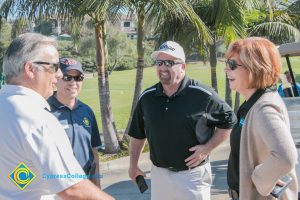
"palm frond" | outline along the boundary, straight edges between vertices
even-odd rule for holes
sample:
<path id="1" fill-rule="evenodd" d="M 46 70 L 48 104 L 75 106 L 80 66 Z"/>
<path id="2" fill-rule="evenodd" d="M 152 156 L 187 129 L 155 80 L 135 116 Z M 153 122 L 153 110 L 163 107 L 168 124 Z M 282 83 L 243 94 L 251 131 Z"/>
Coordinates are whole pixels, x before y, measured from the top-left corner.
<path id="1" fill-rule="evenodd" d="M 159 4 L 153 4 L 147 16 L 147 20 L 151 19 L 156 22 L 155 30 L 159 30 L 163 28 L 165 31 L 172 30 L 168 32 L 176 33 L 180 31 L 179 26 L 180 23 L 186 25 L 182 28 L 185 29 L 188 25 L 192 26 L 197 33 L 195 36 L 199 38 L 199 40 L 205 43 L 212 41 L 211 34 L 208 28 L 205 24 L 200 18 L 189 3 L 187 1 L 173 0 L 172 1 L 168 0 L 161 0 Z M 168 22 L 175 22 L 176 26 L 169 26 L 170 29 L 166 29 Z M 161 35 L 170 35 L 165 33 Z"/>
<path id="2" fill-rule="evenodd" d="M 218 36 L 220 36 L 224 37 L 226 44 L 228 44 L 240 37 L 244 37 L 246 35 L 245 28 L 244 28 L 246 24 L 245 18 L 245 14 L 244 6 L 241 1 L 237 0 L 217 0 L 216 2 L 218 9 L 219 10 L 214 10 L 213 12 L 215 16 L 215 22 L 214 27 L 216 31 Z"/>
<path id="3" fill-rule="evenodd" d="M 250 35 L 257 36 L 264 36 L 269 38 L 276 42 L 281 41 L 282 43 L 286 42 L 299 41 L 300 37 L 300 33 L 298 29 L 291 25 L 281 22 L 266 22 L 257 25 L 250 29 Z"/>

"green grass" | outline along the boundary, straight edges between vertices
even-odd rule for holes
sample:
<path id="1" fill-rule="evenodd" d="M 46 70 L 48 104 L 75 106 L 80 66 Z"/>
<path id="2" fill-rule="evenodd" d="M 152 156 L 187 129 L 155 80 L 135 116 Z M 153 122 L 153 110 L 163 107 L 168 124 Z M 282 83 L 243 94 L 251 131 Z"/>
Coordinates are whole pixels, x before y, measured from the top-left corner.
<path id="1" fill-rule="evenodd" d="M 114 71 L 109 77 L 110 89 L 111 101 L 111 105 L 113 110 L 114 118 L 116 123 L 117 129 L 125 129 L 130 112 L 131 106 L 134 90 L 135 78 L 136 70 L 129 70 L 125 71 Z M 83 88 L 79 96 L 80 99 L 91 107 L 94 111 L 96 116 L 100 131 L 102 130 L 99 101 L 98 90 L 97 75 L 95 75 L 95 78 L 85 79 L 84 83 Z M 208 62 L 205 66 L 202 62 L 197 63 L 189 64 L 188 65 L 186 70 L 186 74 L 190 77 L 195 79 L 205 84 L 211 85 L 210 76 L 210 67 Z M 224 100 L 225 92 L 225 78 L 224 69 L 225 65 L 224 62 L 218 62 L 217 68 L 218 86 L 219 94 Z M 158 80 L 156 76 L 155 67 L 144 68 L 143 89 L 144 89 L 158 82 Z M 300 80 L 300 57 L 292 58 L 291 61 L 294 71 L 297 76 L 296 80 L 299 82 Z M 285 59 L 283 59 L 283 66 L 282 72 L 287 69 Z"/>

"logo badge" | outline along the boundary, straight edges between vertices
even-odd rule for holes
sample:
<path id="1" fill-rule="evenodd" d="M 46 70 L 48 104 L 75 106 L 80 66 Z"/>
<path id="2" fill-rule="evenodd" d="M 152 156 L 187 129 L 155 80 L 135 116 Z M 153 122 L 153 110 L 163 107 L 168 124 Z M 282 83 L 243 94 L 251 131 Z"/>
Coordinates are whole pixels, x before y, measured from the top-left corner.
<path id="1" fill-rule="evenodd" d="M 20 190 L 24 190 L 36 177 L 36 175 L 24 164 L 26 163 L 20 162 L 18 166 L 8 175 L 8 177 Z"/>
<path id="2" fill-rule="evenodd" d="M 73 59 L 69 58 L 65 58 L 65 60 L 63 62 L 64 64 L 69 65 L 73 65 L 77 64 L 77 61 Z"/>
<path id="3" fill-rule="evenodd" d="M 85 127 L 89 127 L 90 125 L 90 120 L 86 117 L 83 118 L 83 122 L 85 126 Z"/>
<path id="4" fill-rule="evenodd" d="M 159 50 L 165 49 L 166 50 L 176 51 L 174 50 L 176 49 L 171 46 L 169 46 L 166 44 L 162 44 L 159 48 Z"/>
<path id="5" fill-rule="evenodd" d="M 243 118 L 241 118 L 239 122 L 239 126 L 243 126 L 245 122 L 245 119 Z"/>

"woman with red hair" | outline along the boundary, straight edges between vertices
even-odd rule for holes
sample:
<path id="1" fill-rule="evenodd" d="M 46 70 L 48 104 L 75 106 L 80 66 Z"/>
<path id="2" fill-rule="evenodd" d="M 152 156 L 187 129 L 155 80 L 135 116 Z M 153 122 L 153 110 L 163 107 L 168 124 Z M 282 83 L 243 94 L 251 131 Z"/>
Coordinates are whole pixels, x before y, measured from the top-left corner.
<path id="1" fill-rule="evenodd" d="M 238 122 L 234 127 L 231 134 L 230 139 L 231 150 L 228 163 L 228 171 L 227 175 L 229 188 L 229 194 L 233 199 L 248 200 L 267 200 L 275 199 L 270 193 L 276 184 L 283 184 L 279 179 L 286 175 L 292 176 L 292 182 L 286 191 L 281 195 L 281 200 L 297 200 L 297 178 L 295 172 L 295 167 L 297 160 L 297 152 L 291 135 L 288 114 L 286 107 L 280 96 L 278 95 L 275 84 L 279 78 L 281 66 L 281 59 L 278 51 L 275 45 L 265 38 L 253 37 L 244 39 L 240 39 L 232 43 L 226 53 L 226 66 L 225 71 L 226 75 L 229 80 L 230 88 L 238 92 L 244 97 L 245 101 L 240 107 L 237 114 Z"/>

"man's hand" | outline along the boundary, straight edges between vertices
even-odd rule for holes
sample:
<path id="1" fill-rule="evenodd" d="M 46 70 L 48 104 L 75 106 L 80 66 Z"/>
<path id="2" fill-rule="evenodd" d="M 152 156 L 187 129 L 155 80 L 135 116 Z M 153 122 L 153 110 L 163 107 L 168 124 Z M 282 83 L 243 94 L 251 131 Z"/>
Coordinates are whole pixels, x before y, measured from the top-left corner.
<path id="1" fill-rule="evenodd" d="M 116 200 L 113 197 L 101 190 L 92 183 L 91 181 L 87 180 L 83 180 L 78 183 L 68 188 L 61 192 L 57 193 L 57 194 L 61 199 L 66 200 L 84 200 L 88 199 L 93 200 L 97 199 L 98 200 Z"/>
<path id="2" fill-rule="evenodd" d="M 136 182 L 136 178 L 138 175 L 142 175 L 142 176 L 146 177 L 146 174 L 141 170 L 137 167 L 130 167 L 128 171 L 129 175 L 129 176 L 135 184 Z"/>
<path id="3" fill-rule="evenodd" d="M 138 139 L 131 137 L 130 142 L 130 152 L 129 150 L 130 156 L 130 164 L 128 172 L 129 172 L 129 176 L 135 184 L 136 181 L 137 180 L 135 180 L 138 175 L 146 176 L 144 172 L 138 168 L 138 161 L 141 153 L 144 147 L 146 139 Z"/>
<path id="4" fill-rule="evenodd" d="M 198 166 L 202 161 L 206 159 L 210 152 L 209 151 L 206 147 L 206 145 L 197 145 L 195 146 L 190 148 L 189 151 L 193 151 L 194 153 L 186 159 L 185 160 L 186 164 L 189 168 Z"/>
<path id="5" fill-rule="evenodd" d="M 224 129 L 216 128 L 215 132 L 210 140 L 205 144 L 201 145 L 197 145 L 193 147 L 192 147 L 188 150 L 194 152 L 193 154 L 186 159 L 185 158 L 186 166 L 191 167 L 195 167 L 199 165 L 210 153 L 210 152 L 223 142 L 228 138 L 231 132 L 231 129 Z"/>

